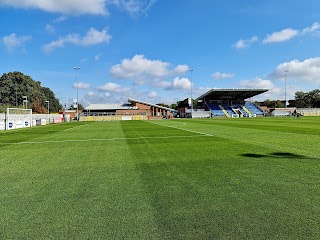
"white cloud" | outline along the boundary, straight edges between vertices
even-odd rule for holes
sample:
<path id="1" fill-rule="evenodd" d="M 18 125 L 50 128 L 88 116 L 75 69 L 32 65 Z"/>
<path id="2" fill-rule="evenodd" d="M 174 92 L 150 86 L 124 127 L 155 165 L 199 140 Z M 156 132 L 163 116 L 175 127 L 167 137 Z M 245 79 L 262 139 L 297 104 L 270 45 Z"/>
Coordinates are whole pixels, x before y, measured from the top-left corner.
<path id="1" fill-rule="evenodd" d="M 131 89 L 127 88 L 124 88 L 120 85 L 115 83 L 109 82 L 104 85 L 97 88 L 99 91 L 106 92 L 115 92 L 120 93 L 127 92 Z"/>
<path id="2" fill-rule="evenodd" d="M 140 11 L 141 7 L 141 2 L 136 0 L 132 0 L 128 1 L 124 0 L 113 0 L 113 3 L 119 7 L 131 13 L 138 13 Z"/>
<path id="3" fill-rule="evenodd" d="M 59 16 L 61 17 L 56 18 L 53 22 L 57 23 L 58 22 L 62 22 L 67 20 L 67 17 L 65 16 Z"/>
<path id="4" fill-rule="evenodd" d="M 295 93 L 295 92 L 300 91 L 304 88 L 298 85 L 300 84 L 292 83 L 292 81 L 287 81 L 287 85 L 283 81 L 281 82 L 276 84 L 276 82 L 272 79 L 269 80 L 258 78 L 251 80 L 246 80 L 240 81 L 239 86 L 243 88 L 260 88 L 269 89 L 268 91 L 264 93 L 254 97 L 255 100 L 263 101 L 267 99 L 276 100 L 284 100 L 285 98 L 290 99 L 294 99 Z"/>
<path id="5" fill-rule="evenodd" d="M 318 58 L 313 58 L 307 59 L 301 62 L 302 61 L 296 60 L 296 59 L 289 62 L 285 62 L 278 65 L 274 71 L 270 74 L 270 78 L 275 79 L 284 79 L 285 77 L 285 70 L 289 70 L 287 77 L 292 80 L 308 82 L 320 84 L 320 57 L 316 57 Z"/>
<path id="6" fill-rule="evenodd" d="M 80 46 L 86 46 L 95 45 L 103 43 L 109 43 L 111 39 L 111 35 L 109 35 L 107 30 L 105 29 L 101 31 L 96 30 L 95 28 L 91 28 L 86 34 L 85 36 L 81 36 L 77 34 L 70 34 L 64 37 L 62 37 L 57 40 L 50 43 L 44 45 L 43 49 L 45 50 L 43 51 L 49 52 L 53 51 L 55 48 L 60 47 L 64 47 L 65 44 L 68 43 Z"/>
<path id="7" fill-rule="evenodd" d="M 189 69 L 189 66 L 187 65 L 178 65 L 172 72 L 173 75 L 182 75 L 186 73 Z"/>
<path id="8" fill-rule="evenodd" d="M 291 28 L 288 28 L 281 31 L 272 33 L 273 34 L 268 34 L 266 38 L 263 41 L 263 43 L 271 43 L 282 42 L 287 41 L 295 37 L 299 34 L 299 31 Z"/>
<path id="9" fill-rule="evenodd" d="M 212 77 L 217 80 L 221 79 L 225 79 L 234 77 L 234 74 L 228 73 L 227 73 L 216 72 L 212 74 Z"/>
<path id="10" fill-rule="evenodd" d="M 45 28 L 46 32 L 47 32 L 51 34 L 55 33 L 55 29 L 52 25 L 48 24 L 46 24 Z"/>
<path id="11" fill-rule="evenodd" d="M 94 59 L 96 60 L 94 61 L 99 61 L 102 55 L 102 53 L 98 53 L 100 54 L 95 55 Z"/>
<path id="12" fill-rule="evenodd" d="M 128 98 L 125 94 L 120 94 L 116 92 L 105 92 L 101 91 L 100 93 L 90 92 L 88 92 L 85 96 L 85 100 L 87 104 L 96 103 L 111 103 L 122 104 L 126 102 Z"/>
<path id="13" fill-rule="evenodd" d="M 200 96 L 212 89 L 213 88 L 205 87 L 199 87 L 194 89 L 193 88 L 193 93 Z"/>
<path id="14" fill-rule="evenodd" d="M 178 77 L 173 80 L 172 88 L 175 89 L 182 90 L 186 90 L 191 89 L 191 85 L 192 85 L 191 81 L 187 78 L 178 78 Z"/>
<path id="15" fill-rule="evenodd" d="M 258 78 L 250 80 L 243 80 L 239 82 L 239 87 L 244 88 L 253 88 L 270 89 L 265 93 L 261 94 L 255 97 L 254 96 L 255 100 L 263 101 L 267 99 L 277 100 L 280 99 L 284 99 L 284 89 L 273 84 L 274 83 L 270 80 Z"/>
<path id="16" fill-rule="evenodd" d="M 156 87 L 166 89 L 172 89 L 172 84 L 173 86 L 172 82 L 166 81 L 156 81 L 154 85 L 154 87 Z"/>
<path id="17" fill-rule="evenodd" d="M 95 45 L 101 43 L 109 43 L 109 42 L 111 39 L 111 35 L 109 35 L 106 29 L 99 31 L 95 30 L 97 29 L 91 28 L 87 33 L 80 41 L 80 45 L 85 45 L 83 46 L 91 45 Z"/>
<path id="18" fill-rule="evenodd" d="M 312 33 L 316 31 L 320 30 L 320 24 L 317 22 L 316 22 L 311 25 L 311 26 L 304 29 L 302 31 L 303 34 Z"/>
<path id="19" fill-rule="evenodd" d="M 176 74 L 182 74 L 188 71 L 189 67 L 186 65 L 178 65 L 175 69 L 171 70 L 169 68 L 171 64 L 166 62 L 163 62 L 159 60 L 150 60 L 144 57 L 144 55 L 136 55 L 131 59 L 123 59 L 120 64 L 115 65 L 111 68 L 110 72 L 112 76 L 118 79 L 133 79 L 145 76 L 156 78 L 160 78 Z"/>
<path id="20" fill-rule="evenodd" d="M 7 36 L 4 36 L 2 39 L 3 43 L 8 51 L 12 51 L 16 48 L 21 47 L 28 41 L 32 39 L 32 37 L 30 35 L 26 36 L 18 36 L 14 33 L 11 34 Z"/>
<path id="21" fill-rule="evenodd" d="M 67 15 L 80 15 L 84 14 L 101 15 L 108 15 L 109 13 L 107 6 L 110 5 L 114 5 L 121 9 L 130 13 L 131 14 L 146 14 L 156 2 L 156 0 L 80 0 L 82 1 L 76 0 L 0 0 L 0 5 L 13 7 L 17 8 L 32 9 L 38 9 L 49 12 L 66 14 Z"/>
<path id="22" fill-rule="evenodd" d="M 256 36 L 251 37 L 253 38 L 247 39 L 241 39 L 234 44 L 234 47 L 238 49 L 247 48 L 249 47 L 254 43 L 258 41 L 258 37 Z"/>
<path id="23" fill-rule="evenodd" d="M 141 14 L 146 14 L 157 1 L 158 0 L 109 0 L 108 3 L 115 5 L 121 9 L 122 9 L 134 15 Z"/>
<path id="24" fill-rule="evenodd" d="M 0 5 L 4 5 L 19 8 L 23 8 L 40 9 L 44 11 L 58 13 L 68 14 L 72 15 L 89 14 L 107 15 L 108 11 L 106 7 L 106 0 L 80 0 L 82 1 L 76 0 L 1 0 Z"/>
<path id="25" fill-rule="evenodd" d="M 109 82 L 111 83 L 108 83 L 103 86 L 98 87 L 98 90 L 103 91 L 118 92 L 121 88 L 122 87 L 118 84 L 114 83 Z"/>
<path id="26" fill-rule="evenodd" d="M 320 57 L 315 58 L 305 59 L 304 61 L 294 60 L 287 62 L 282 63 L 278 65 L 272 73 L 265 79 L 258 78 L 250 80 L 243 80 L 239 82 L 239 87 L 244 88 L 262 88 L 269 89 L 269 91 L 260 95 L 254 98 L 257 100 L 263 100 L 267 99 L 278 100 L 276 99 L 285 100 L 285 91 L 287 99 L 294 99 L 295 92 L 300 91 L 307 91 L 315 89 L 315 85 L 320 84 Z M 289 70 L 286 77 L 285 70 Z M 286 85 L 284 81 L 287 76 Z"/>
<path id="27" fill-rule="evenodd" d="M 240 81 L 239 86 L 242 88 L 256 88 L 269 89 L 273 87 L 274 86 L 271 80 L 267 80 L 259 78 L 257 78 L 253 80 L 244 80 Z"/>
<path id="28" fill-rule="evenodd" d="M 95 92 L 91 91 L 87 92 L 86 96 L 91 97 L 95 96 L 96 95 Z"/>
<path id="29" fill-rule="evenodd" d="M 287 86 L 286 96 L 285 95 L 285 91 L 284 86 L 279 86 L 273 85 L 268 91 L 259 95 L 254 97 L 254 99 L 259 101 L 263 101 L 267 99 L 274 100 L 284 100 L 287 96 L 287 99 L 294 99 L 294 93 L 297 91 L 290 86 Z"/>
<path id="30" fill-rule="evenodd" d="M 172 82 L 168 81 L 159 81 L 155 82 L 154 87 L 157 87 L 162 88 L 168 90 L 187 90 L 191 89 L 191 81 L 187 78 L 183 78 L 175 77 Z"/>
<path id="31" fill-rule="evenodd" d="M 315 32 L 319 32 L 320 28 L 320 23 L 316 22 L 312 24 L 312 25 L 301 30 L 297 29 L 287 28 L 280 31 L 269 34 L 262 40 L 262 43 L 266 44 L 283 42 L 288 41 L 298 36 L 304 35 L 307 34 L 311 34 Z M 253 37 L 249 39 L 241 39 L 232 46 L 236 48 L 239 49 L 246 48 L 250 47 L 253 43 L 257 42 L 260 39 L 256 36 Z"/>
<path id="32" fill-rule="evenodd" d="M 84 89 L 88 89 L 92 86 L 89 84 L 87 84 L 82 82 L 78 82 L 78 86 L 77 88 L 77 83 L 73 83 L 73 88 Z"/>
<path id="33" fill-rule="evenodd" d="M 148 98 L 154 98 L 158 97 L 158 94 L 155 92 L 153 91 L 148 94 Z"/>
<path id="34" fill-rule="evenodd" d="M 170 64 L 165 62 L 162 62 L 158 60 L 151 60 L 147 59 L 142 55 L 136 55 L 131 59 L 126 59 L 122 60 L 121 64 L 118 64 L 111 67 L 110 73 L 115 77 L 120 79 L 123 78 L 129 78 L 136 77 L 136 76 L 144 74 L 149 75 L 156 77 L 158 77 L 165 76 L 169 74 L 168 68 Z"/>
<path id="35" fill-rule="evenodd" d="M 143 10 L 144 13 L 147 13 L 157 1 L 158 0 L 151 0 L 146 2 L 148 2 L 148 3 L 144 9 Z"/>

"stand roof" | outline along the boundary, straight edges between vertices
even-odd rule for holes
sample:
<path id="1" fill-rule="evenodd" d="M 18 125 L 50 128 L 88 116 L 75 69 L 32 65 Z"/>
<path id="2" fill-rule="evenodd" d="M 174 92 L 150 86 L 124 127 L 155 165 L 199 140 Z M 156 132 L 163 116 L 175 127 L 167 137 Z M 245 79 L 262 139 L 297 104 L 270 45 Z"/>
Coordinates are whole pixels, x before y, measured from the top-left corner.
<path id="1" fill-rule="evenodd" d="M 210 100 L 214 100 L 233 99 L 244 100 L 250 98 L 268 91 L 270 89 L 212 89 L 207 92 L 196 99 L 197 100 L 203 100 L 201 99 Z"/>

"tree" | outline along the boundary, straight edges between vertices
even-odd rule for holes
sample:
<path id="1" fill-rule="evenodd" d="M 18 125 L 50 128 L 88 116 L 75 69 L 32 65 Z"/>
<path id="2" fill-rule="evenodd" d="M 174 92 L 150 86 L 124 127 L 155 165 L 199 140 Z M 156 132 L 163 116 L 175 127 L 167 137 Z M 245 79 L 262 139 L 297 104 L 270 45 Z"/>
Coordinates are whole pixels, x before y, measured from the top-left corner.
<path id="1" fill-rule="evenodd" d="M 269 100 L 271 99 L 266 99 L 265 101 L 260 104 L 263 106 L 267 106 L 269 108 L 274 107 L 274 105 L 273 101 Z"/>
<path id="2" fill-rule="evenodd" d="M 276 107 L 279 108 L 284 108 L 284 103 L 283 105 L 282 101 L 278 100 L 274 103 L 276 103 Z"/>
<path id="3" fill-rule="evenodd" d="M 320 107 L 320 90 L 318 89 L 314 90 L 313 90 L 308 93 L 308 96 L 311 102 L 311 106 L 314 108 L 316 108 Z"/>
<path id="4" fill-rule="evenodd" d="M 295 93 L 296 107 L 300 108 L 304 108 L 309 107 L 306 105 L 308 105 L 307 101 L 309 100 L 307 98 L 306 100 L 307 94 L 305 92 L 299 91 Z"/>
<path id="5" fill-rule="evenodd" d="M 200 102 L 197 102 L 199 101 L 195 99 L 194 98 L 192 102 L 193 104 L 193 108 L 197 108 L 197 107 L 202 105 L 204 103 Z"/>
<path id="6" fill-rule="evenodd" d="M 181 108 L 188 108 L 189 106 L 189 101 L 188 103 L 189 98 L 187 98 L 181 101 L 176 102 L 178 103 L 171 104 L 171 108 L 174 109 L 178 110 L 176 109 Z M 196 108 L 199 104 L 202 105 L 203 105 L 202 101 L 200 104 L 198 101 L 199 100 L 193 99 L 192 101 L 193 105 L 193 108 Z"/>
<path id="7" fill-rule="evenodd" d="M 83 105 L 80 103 L 78 105 L 78 110 L 84 110 L 85 109 Z M 76 110 L 77 109 L 75 106 L 75 109 L 73 105 L 71 105 L 69 109 L 70 110 Z"/>
<path id="8" fill-rule="evenodd" d="M 169 108 L 169 105 L 162 103 L 157 103 L 159 104 L 155 104 L 163 107 Z"/>
<path id="9" fill-rule="evenodd" d="M 5 113 L 7 110 L 7 108 L 12 108 L 13 106 L 5 104 L 0 104 L 0 113 Z"/>
<path id="10" fill-rule="evenodd" d="M 32 111 L 36 113 L 42 114 L 47 113 L 47 109 L 42 105 L 38 99 L 39 98 L 36 98 L 32 105 Z"/>
<path id="11" fill-rule="evenodd" d="M 295 93 L 296 107 L 301 108 L 319 108 L 320 106 L 320 92 L 319 88 L 308 92 L 305 92 L 299 91 Z"/>
<path id="12" fill-rule="evenodd" d="M 274 100 L 266 99 L 265 101 L 260 104 L 263 106 L 267 106 L 269 108 L 282 108 L 284 107 L 284 103 L 283 105 L 282 101 L 278 100 Z"/>
<path id="13" fill-rule="evenodd" d="M 50 89 L 46 87 L 42 87 L 42 90 L 44 94 L 46 97 L 46 101 L 49 101 L 49 105 L 51 113 L 52 112 L 57 112 L 62 109 L 62 105 L 60 104 L 58 99 L 56 99 L 54 94 Z"/>
<path id="14" fill-rule="evenodd" d="M 6 74 L 3 74 L 0 78 L 0 109 L 4 109 L 4 106 L 13 107 L 22 107 L 23 103 L 23 96 L 26 96 L 28 101 L 27 108 L 33 108 L 36 100 L 37 100 L 36 106 L 43 106 L 43 108 L 46 104 L 47 99 L 48 100 L 52 111 L 57 111 L 62 108 L 59 102 L 55 97 L 53 92 L 48 88 L 41 86 L 41 82 L 35 81 L 29 76 L 25 75 L 20 72 L 10 72 Z"/>
<path id="15" fill-rule="evenodd" d="M 170 105 L 170 108 L 177 110 L 177 105 L 178 104 L 174 103 Z"/>

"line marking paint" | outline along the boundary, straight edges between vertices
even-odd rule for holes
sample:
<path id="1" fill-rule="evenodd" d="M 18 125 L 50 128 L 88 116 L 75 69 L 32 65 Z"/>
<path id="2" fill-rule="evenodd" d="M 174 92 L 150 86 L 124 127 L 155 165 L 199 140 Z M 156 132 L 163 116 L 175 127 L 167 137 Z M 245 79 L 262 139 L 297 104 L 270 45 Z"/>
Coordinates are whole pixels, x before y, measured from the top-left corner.
<path id="1" fill-rule="evenodd" d="M 65 131 L 74 130 L 75 129 L 86 126 L 88 124 L 84 124 L 82 125 L 81 125 L 74 127 L 63 130 Z"/>
<path id="2" fill-rule="evenodd" d="M 200 135 L 182 136 L 172 136 L 154 137 L 145 137 L 127 138 L 117 138 L 99 139 L 90 139 L 64 140 L 59 140 L 41 141 L 37 142 L 37 141 L 30 142 L 26 142 L 8 143 L 1 143 L 0 141 L 0 146 L 1 144 L 8 145 L 12 145 L 31 144 L 35 144 L 54 143 L 58 143 L 77 142 L 81 142 L 100 141 L 108 141 L 127 140 L 134 140 L 153 139 L 161 139 L 180 138 L 189 138 L 200 137 L 211 136 L 202 134 Z"/>
<path id="3" fill-rule="evenodd" d="M 147 122 L 149 123 L 161 126 L 163 126 L 176 129 L 186 131 L 188 132 L 200 134 L 206 136 L 213 136 L 213 135 L 206 133 L 195 131 L 191 130 L 178 127 L 170 126 L 157 123 L 153 122 L 149 121 L 151 122 Z"/>

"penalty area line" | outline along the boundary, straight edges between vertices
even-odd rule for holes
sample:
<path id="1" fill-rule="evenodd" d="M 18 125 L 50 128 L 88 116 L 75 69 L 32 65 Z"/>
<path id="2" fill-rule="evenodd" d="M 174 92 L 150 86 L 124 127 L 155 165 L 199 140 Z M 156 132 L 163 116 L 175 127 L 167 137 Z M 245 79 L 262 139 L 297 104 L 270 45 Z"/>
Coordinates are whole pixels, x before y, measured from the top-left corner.
<path id="1" fill-rule="evenodd" d="M 15 145 L 32 144 L 36 144 L 55 143 L 61 143 L 76 142 L 74 143 L 81 142 L 100 141 L 113 141 L 130 140 L 134 140 L 153 139 L 163 139 L 182 138 L 186 138 L 205 137 L 210 135 L 192 135 L 190 136 L 166 136 L 160 137 L 162 136 L 156 137 L 146 137 L 126 138 L 116 138 L 96 139 L 87 139 L 67 140 L 60 140 L 40 141 L 27 142 L 7 143 L 1 143 L 0 141 L 0 145 Z"/>
<path id="2" fill-rule="evenodd" d="M 66 131 L 73 130 L 78 128 L 86 126 L 88 124 L 84 124 L 82 125 L 81 125 L 70 128 L 63 130 Z"/>
<path id="3" fill-rule="evenodd" d="M 161 124 L 153 122 L 149 121 L 151 122 L 147 122 L 149 123 L 157 125 L 166 127 L 176 129 L 185 131 L 198 134 L 205 136 L 209 136 L 213 137 L 213 135 L 211 134 L 200 132 L 191 130 L 178 127 L 166 125 Z"/>

